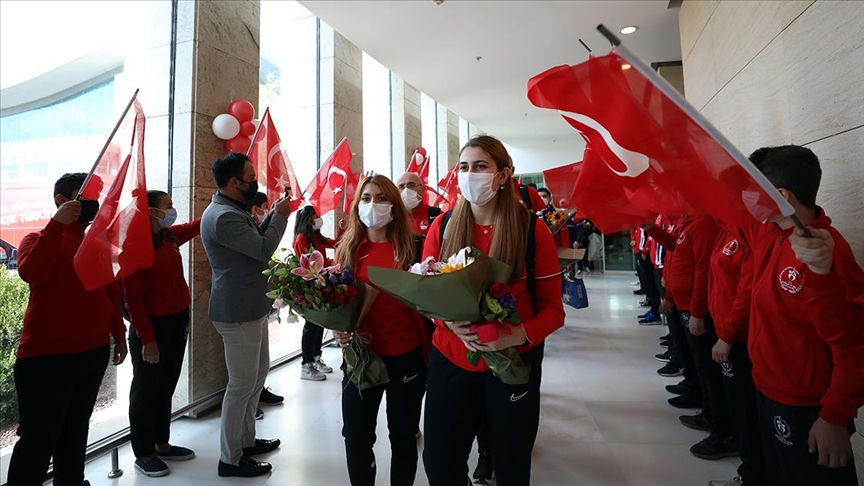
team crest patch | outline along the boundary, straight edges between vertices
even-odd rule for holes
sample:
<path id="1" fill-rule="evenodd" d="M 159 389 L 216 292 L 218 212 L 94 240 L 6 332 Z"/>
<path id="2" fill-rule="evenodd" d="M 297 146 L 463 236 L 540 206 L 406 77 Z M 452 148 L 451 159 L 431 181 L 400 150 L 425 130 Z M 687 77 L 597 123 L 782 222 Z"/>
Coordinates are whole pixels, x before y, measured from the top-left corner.
<path id="1" fill-rule="evenodd" d="M 420 222 L 420 229 L 424 231 L 428 230 L 428 222 L 424 220 Z"/>
<path id="2" fill-rule="evenodd" d="M 798 293 L 802 288 L 801 273 L 795 267 L 789 266 L 782 270 L 779 276 L 779 283 L 782 289 L 792 294 Z"/>
<path id="3" fill-rule="evenodd" d="M 722 253 L 727 256 L 732 256 L 737 252 L 739 248 L 739 244 L 737 240 L 733 239 L 726 243 L 722 250 Z"/>
<path id="4" fill-rule="evenodd" d="M 788 446 L 792 446 L 792 442 L 787 439 L 791 436 L 791 430 L 786 421 L 780 416 L 775 416 L 774 420 L 775 436 L 780 442 Z"/>
<path id="5" fill-rule="evenodd" d="M 727 361 L 722 363 L 721 364 L 721 373 L 725 376 L 730 378 L 734 377 L 734 375 L 731 362 Z"/>
<path id="6" fill-rule="evenodd" d="M 679 245 L 683 243 L 685 240 L 685 233 L 683 232 L 681 232 L 678 238 L 676 243 Z"/>

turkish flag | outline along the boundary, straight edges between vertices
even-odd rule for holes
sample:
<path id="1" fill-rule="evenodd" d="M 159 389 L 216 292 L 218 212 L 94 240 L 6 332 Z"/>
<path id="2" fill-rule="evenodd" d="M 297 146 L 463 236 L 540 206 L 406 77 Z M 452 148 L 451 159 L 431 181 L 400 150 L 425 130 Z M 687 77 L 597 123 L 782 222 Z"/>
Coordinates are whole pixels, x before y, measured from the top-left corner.
<path id="1" fill-rule="evenodd" d="M 249 150 L 248 156 L 256 169 L 260 180 L 265 175 L 268 206 L 283 197 L 287 188 L 291 188 L 291 211 L 298 209 L 302 204 L 304 200 L 292 166 L 287 153 L 284 148 L 275 126 L 267 108 L 260 122 L 260 126 Z"/>
<path id="2" fill-rule="evenodd" d="M 604 233 L 610 233 L 640 226 L 644 223 L 653 220 L 654 216 L 651 212 L 631 202 L 630 195 L 619 181 L 619 176 L 590 148 L 586 147 L 576 183 L 569 195 L 578 210 L 577 218 L 589 218 Z"/>
<path id="3" fill-rule="evenodd" d="M 580 161 L 543 171 L 544 178 L 546 186 L 552 194 L 552 202 L 557 208 L 568 209 L 573 209 L 576 207 L 570 196 L 577 181 L 583 163 Z"/>
<path id="4" fill-rule="evenodd" d="M 308 201 L 315 209 L 318 215 L 323 215 L 336 209 L 347 186 L 346 185 L 349 180 L 354 180 L 354 174 L 350 167 L 352 156 L 350 147 L 346 138 L 344 138 L 313 178 L 304 193 L 308 195 Z"/>
<path id="5" fill-rule="evenodd" d="M 342 207 L 342 221 L 337 225 L 336 232 L 336 239 L 338 240 L 347 228 L 347 223 L 351 213 L 351 209 L 355 195 L 361 179 L 361 175 L 356 173 L 351 172 L 344 182 Z"/>
<path id="6" fill-rule="evenodd" d="M 73 265 L 84 287 L 92 291 L 131 274 L 138 269 L 152 265 L 153 251 L 151 227 L 148 207 L 144 157 L 144 147 L 145 117 L 138 100 L 134 99 L 132 105 L 135 110 L 128 110 L 115 133 L 106 146 L 119 147 L 126 143 L 127 153 L 119 167 L 115 167 L 117 150 L 105 150 L 79 192 L 85 198 L 99 200 L 100 207 L 73 259 Z"/>
<path id="7" fill-rule="evenodd" d="M 763 222 L 775 216 L 792 213 L 792 209 L 759 171 L 682 97 L 653 71 L 622 46 L 618 46 L 608 55 L 591 58 L 582 64 L 558 66 L 536 76 L 528 81 L 528 97 L 535 106 L 558 110 L 567 122 L 580 132 L 590 145 L 615 174 L 633 202 L 648 210 L 669 214 L 710 214 L 729 224 L 744 224 L 755 219 Z"/>
<path id="8" fill-rule="evenodd" d="M 408 173 L 414 173 L 418 175 L 424 185 L 428 185 L 430 159 L 425 149 L 422 146 L 417 148 L 412 156 L 406 171 Z"/>
<path id="9" fill-rule="evenodd" d="M 443 179 L 439 181 L 438 186 L 443 192 L 442 199 L 440 206 L 443 213 L 455 207 L 459 195 L 458 186 L 458 170 L 459 166 L 457 165 L 450 169 Z"/>

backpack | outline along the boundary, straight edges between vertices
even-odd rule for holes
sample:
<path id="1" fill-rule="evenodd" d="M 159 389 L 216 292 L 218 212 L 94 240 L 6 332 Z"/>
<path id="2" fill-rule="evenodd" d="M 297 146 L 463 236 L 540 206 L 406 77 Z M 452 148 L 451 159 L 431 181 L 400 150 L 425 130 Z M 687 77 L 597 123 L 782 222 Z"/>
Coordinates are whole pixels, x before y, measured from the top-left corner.
<path id="1" fill-rule="evenodd" d="M 519 184 L 518 188 L 521 200 L 525 205 L 529 212 L 533 213 L 534 211 L 530 196 L 530 193 L 527 185 Z"/>
<path id="2" fill-rule="evenodd" d="M 530 295 L 535 314 L 537 313 L 537 305 L 535 295 L 535 268 L 536 238 L 535 233 L 537 218 L 536 214 L 532 213 L 529 222 L 526 250 L 526 285 Z M 440 236 L 439 241 L 443 244 L 446 227 L 452 215 L 452 210 L 448 210 L 444 215 L 440 229 Z"/>
<path id="3" fill-rule="evenodd" d="M 417 234 L 419 235 L 415 235 L 415 263 L 419 263 L 422 259 L 423 249 L 425 241 L 425 235 L 421 235 Z M 437 207 L 429 207 L 428 214 L 428 225 L 431 226 L 434 221 L 441 213 L 441 208 Z"/>

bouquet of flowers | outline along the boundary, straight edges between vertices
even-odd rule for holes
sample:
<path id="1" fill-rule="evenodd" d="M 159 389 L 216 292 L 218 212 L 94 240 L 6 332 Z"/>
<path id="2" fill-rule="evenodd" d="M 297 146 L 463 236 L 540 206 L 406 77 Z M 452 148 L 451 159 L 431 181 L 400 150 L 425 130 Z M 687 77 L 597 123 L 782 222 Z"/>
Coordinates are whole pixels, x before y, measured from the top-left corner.
<path id="1" fill-rule="evenodd" d="M 553 235 L 554 235 L 563 228 L 566 227 L 566 222 L 575 214 L 575 210 L 563 210 L 555 209 L 549 206 L 547 207 L 537 213 L 537 214 L 548 227 Z"/>
<path id="2" fill-rule="evenodd" d="M 266 296 L 274 300 L 273 309 L 280 309 L 287 306 L 310 322 L 326 329 L 344 332 L 354 331 L 368 311 L 378 291 L 357 281 L 348 266 L 342 269 L 339 265 L 325 266 L 324 256 L 317 250 L 309 254 L 298 256 L 289 252 L 284 259 L 272 259 L 268 269 L 261 272 L 269 277 L 271 289 Z M 356 334 L 345 350 L 345 360 L 350 379 L 360 391 L 389 382 L 384 362 L 368 347 L 368 340 Z"/>
<path id="3" fill-rule="evenodd" d="M 513 270 L 507 265 L 484 254 L 475 248 L 468 247 L 461 250 L 443 262 L 436 261 L 431 257 L 411 267 L 408 272 L 374 267 L 369 269 L 369 278 L 378 287 L 409 307 L 430 318 L 448 321 L 467 321 L 475 323 L 471 328 L 482 344 L 498 339 L 499 332 L 510 333 L 509 327 L 503 323 L 519 324 L 521 321 L 516 310 L 516 302 L 509 287 L 503 283 L 509 281 Z M 482 357 L 494 375 L 507 384 L 524 384 L 528 382 L 529 366 L 521 358 L 514 347 L 501 351 L 474 353 L 469 351 L 468 358 L 475 365 Z"/>

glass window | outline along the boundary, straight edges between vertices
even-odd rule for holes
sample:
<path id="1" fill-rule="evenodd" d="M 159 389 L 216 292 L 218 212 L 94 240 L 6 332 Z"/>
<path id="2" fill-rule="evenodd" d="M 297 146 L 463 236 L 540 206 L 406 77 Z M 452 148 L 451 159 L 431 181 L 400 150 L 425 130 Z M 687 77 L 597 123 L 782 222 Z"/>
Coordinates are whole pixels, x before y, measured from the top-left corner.
<path id="1" fill-rule="evenodd" d="M 393 178 L 391 95 L 391 74 L 389 69 L 364 52 L 362 59 L 363 135 L 363 159 L 364 171 L 372 171 Z M 401 175 L 402 171 L 400 166 L 397 175 Z"/>
<path id="2" fill-rule="evenodd" d="M 436 185 L 446 172 L 447 168 L 439 168 L 438 163 L 438 129 L 437 104 L 435 100 L 424 93 L 421 92 L 421 134 L 422 146 L 426 149 L 430 159 L 430 171 L 429 180 L 431 185 Z"/>
<path id="3" fill-rule="evenodd" d="M 168 112 L 168 97 L 166 80 L 170 69 L 170 46 L 166 45 L 171 33 L 171 3 L 155 1 L 134 2 L 114 1 L 3 2 L 0 17 L 0 193 L 0 238 L 16 247 L 25 234 L 42 229 L 56 210 L 52 195 L 54 181 L 65 172 L 88 172 L 135 87 L 150 95 L 140 97 L 145 114 L 163 114 Z M 91 420 L 89 438 L 91 443 L 128 427 L 128 400 L 132 369 L 129 358 L 120 367 L 108 366 Z M 15 435 L 17 417 L 11 361 L 0 367 L 0 482 L 4 482 Z M 146 136 L 148 153 L 167 146 L 167 124 L 148 123 Z M 0 341 L 0 354 L 4 360 L 14 355 L 20 327 L 16 321 L 8 335 L 16 337 Z M 148 158 L 147 174 L 166 172 L 167 161 L 164 153 Z"/>

